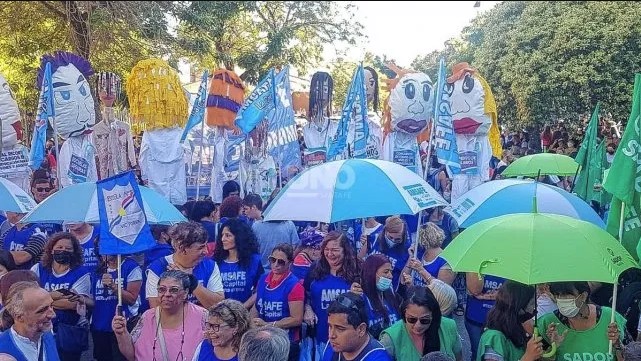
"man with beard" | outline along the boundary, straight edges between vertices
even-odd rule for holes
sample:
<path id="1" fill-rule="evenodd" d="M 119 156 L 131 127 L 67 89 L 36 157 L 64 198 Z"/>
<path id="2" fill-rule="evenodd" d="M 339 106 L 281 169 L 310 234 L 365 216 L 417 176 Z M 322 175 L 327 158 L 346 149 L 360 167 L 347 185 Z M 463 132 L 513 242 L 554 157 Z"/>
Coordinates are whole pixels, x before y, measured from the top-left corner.
<path id="1" fill-rule="evenodd" d="M 36 360 L 59 361 L 52 329 L 52 319 L 56 316 L 52 307 L 53 301 L 49 293 L 33 282 L 18 282 L 10 288 L 8 300 L 5 308 L 13 320 L 13 326 L 8 330 L 0 334 L 0 354 L 7 354 L 13 356 L 18 361 Z"/>

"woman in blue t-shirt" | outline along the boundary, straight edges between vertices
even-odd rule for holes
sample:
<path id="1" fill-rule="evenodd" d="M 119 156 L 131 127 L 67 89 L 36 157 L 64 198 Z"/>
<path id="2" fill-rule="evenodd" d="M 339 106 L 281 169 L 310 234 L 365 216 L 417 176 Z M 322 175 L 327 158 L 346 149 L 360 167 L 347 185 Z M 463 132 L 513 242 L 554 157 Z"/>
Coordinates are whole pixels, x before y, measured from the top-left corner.
<path id="1" fill-rule="evenodd" d="M 392 288 L 392 269 L 391 264 L 386 256 L 378 254 L 369 256 L 364 262 L 362 269 L 362 292 L 364 296 L 368 317 L 368 331 L 373 337 L 377 339 L 382 331 L 390 326 L 400 319 L 399 312 L 399 298 Z M 352 290 L 358 293 L 358 284 L 352 285 Z"/>
<path id="2" fill-rule="evenodd" d="M 123 355 L 119 352 L 117 342 L 111 325 L 113 317 L 116 313 L 118 301 L 118 289 L 117 285 L 118 271 L 117 256 L 102 256 L 92 279 L 92 292 L 95 302 L 91 323 L 91 329 L 93 344 L 93 358 L 98 361 L 125 360 Z M 130 258 L 124 258 L 120 264 L 123 281 L 122 293 L 123 311 L 131 330 L 136 322 L 139 310 L 140 300 L 139 296 L 142 283 L 142 271 L 136 262 Z"/>
<path id="3" fill-rule="evenodd" d="M 408 249 L 411 249 L 411 242 L 405 221 L 400 216 L 393 216 L 386 219 L 383 230 L 379 233 L 371 247 L 367 252 L 368 255 L 380 253 L 388 257 L 392 267 L 393 282 L 392 287 L 396 290 L 398 287 L 401 273 L 409 258 L 409 254 Z"/>
<path id="4" fill-rule="evenodd" d="M 306 301 L 304 320 L 310 326 L 315 325 L 317 359 L 321 359 L 323 351 L 328 340 L 328 317 L 327 310 L 331 302 L 339 295 L 350 290 L 351 285 L 355 282 L 360 284 L 361 262 L 356 255 L 356 251 L 344 233 L 333 231 L 326 235 L 321 246 L 321 259 L 312 269 L 305 281 Z"/>
<path id="5" fill-rule="evenodd" d="M 41 262 L 33 266 L 31 270 L 36 273 L 39 279 L 40 286 L 49 291 L 53 300 L 53 307 L 57 316 L 53 320 L 53 331 L 56 337 L 61 337 L 59 330 L 62 324 L 74 326 L 79 323 L 86 322 L 86 306 L 93 307 L 93 301 L 91 294 L 91 283 L 89 271 L 83 266 L 83 250 L 75 236 L 66 232 L 59 232 L 50 237 L 43 253 Z M 63 349 L 58 345 L 58 353 L 62 361 L 75 361 L 80 360 L 81 353 Z M 79 314 L 77 310 L 84 310 L 84 314 Z"/>
<path id="6" fill-rule="evenodd" d="M 261 262 L 258 244 L 255 236 L 250 227 L 244 222 L 238 219 L 230 219 L 222 224 L 222 231 L 219 233 L 213 257 L 218 266 L 220 272 L 226 299 L 234 299 L 243 303 L 247 309 L 251 309 L 256 300 L 256 296 L 253 292 L 260 277 L 264 272 Z"/>
<path id="7" fill-rule="evenodd" d="M 241 338 L 251 327 L 251 321 L 249 313 L 243 305 L 243 304 L 235 300 L 225 299 L 208 310 L 208 318 L 205 324 L 204 340 L 198 345 L 192 361 L 237 361 Z"/>
<path id="8" fill-rule="evenodd" d="M 501 286 L 506 280 L 499 277 L 487 275 L 480 276 L 476 273 L 466 273 L 466 283 L 468 295 L 465 312 L 465 327 L 469 334 L 472 356 L 477 354 L 478 345 L 486 322 L 488 312 L 491 310 L 495 303 L 496 294 Z"/>
<path id="9" fill-rule="evenodd" d="M 440 256 L 443 250 L 441 246 L 445 238 L 443 230 L 432 222 L 429 222 L 421 228 L 419 240 L 419 245 L 425 250 L 422 255 L 419 254 L 420 259 L 411 258 L 406 267 L 405 271 L 412 270 L 413 281 L 416 286 L 428 286 L 434 278 L 438 279 L 451 286 L 457 275 L 451 268 L 445 259 Z"/>

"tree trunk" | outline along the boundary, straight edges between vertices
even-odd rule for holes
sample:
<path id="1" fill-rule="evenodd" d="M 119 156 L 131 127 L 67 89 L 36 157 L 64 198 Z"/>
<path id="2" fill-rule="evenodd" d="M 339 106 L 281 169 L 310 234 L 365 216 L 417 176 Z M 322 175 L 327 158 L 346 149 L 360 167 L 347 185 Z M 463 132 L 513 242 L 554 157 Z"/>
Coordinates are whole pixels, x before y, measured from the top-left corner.
<path id="1" fill-rule="evenodd" d="M 74 43 L 75 52 L 86 59 L 90 59 L 90 38 L 88 22 L 88 14 L 80 9 L 77 1 L 65 1 L 65 5 L 68 10 L 68 18 L 72 33 L 71 37 Z"/>

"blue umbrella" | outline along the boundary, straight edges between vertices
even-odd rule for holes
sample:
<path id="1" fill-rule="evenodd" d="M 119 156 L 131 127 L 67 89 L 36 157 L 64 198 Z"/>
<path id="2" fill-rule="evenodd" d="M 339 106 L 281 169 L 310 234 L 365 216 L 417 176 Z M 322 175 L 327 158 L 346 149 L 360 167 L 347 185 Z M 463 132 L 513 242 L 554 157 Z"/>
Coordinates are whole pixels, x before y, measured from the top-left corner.
<path id="1" fill-rule="evenodd" d="M 32 210 L 36 206 L 36 202 L 22 189 L 12 182 L 4 178 L 0 178 L 0 211 L 6 211 L 18 213 L 26 213 Z"/>
<path id="2" fill-rule="evenodd" d="M 265 220 L 318 221 L 328 223 L 368 217 L 403 214 L 415 214 L 424 209 L 440 206 L 446 206 L 447 202 L 426 182 L 415 173 L 400 165 L 388 161 L 361 159 L 351 159 L 325 163 L 306 170 L 295 177 L 281 190 L 264 214 Z"/>
<path id="3" fill-rule="evenodd" d="M 601 228 L 606 228 L 603 221 L 591 206 L 575 195 L 557 187 L 541 183 L 536 183 L 532 180 L 519 180 L 510 179 L 506 180 L 498 180 L 484 183 L 472 189 L 459 197 L 445 210 L 456 219 L 461 228 L 467 228 L 476 223 L 487 219 L 509 214 L 532 212 L 535 192 L 538 212 L 543 213 L 563 215 L 589 222 Z"/>
<path id="4" fill-rule="evenodd" d="M 96 188 L 96 183 L 88 182 L 71 185 L 64 188 L 53 194 L 39 204 L 22 219 L 24 223 L 48 223 L 81 222 L 96 224 L 100 223 Z M 144 210 L 148 223 L 169 225 L 185 221 L 186 219 L 170 202 L 161 195 L 149 188 L 140 185 L 140 189 Z"/>

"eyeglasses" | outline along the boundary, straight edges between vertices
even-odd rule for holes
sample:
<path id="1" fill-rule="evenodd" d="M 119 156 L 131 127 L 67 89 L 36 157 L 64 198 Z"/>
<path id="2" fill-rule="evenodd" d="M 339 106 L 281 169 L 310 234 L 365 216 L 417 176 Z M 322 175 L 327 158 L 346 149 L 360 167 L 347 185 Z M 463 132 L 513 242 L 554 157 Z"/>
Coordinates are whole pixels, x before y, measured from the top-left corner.
<path id="1" fill-rule="evenodd" d="M 205 322 L 206 330 L 209 330 L 215 332 L 219 332 L 221 327 L 230 327 L 229 325 L 225 324 L 215 324 L 207 322 Z"/>
<path id="2" fill-rule="evenodd" d="M 280 266 L 285 266 L 287 262 L 288 261 L 286 261 L 282 259 L 278 259 L 272 256 L 271 256 L 268 258 L 270 263 L 272 264 L 276 263 Z"/>
<path id="3" fill-rule="evenodd" d="M 172 295 L 175 295 L 179 293 L 182 289 L 178 287 L 173 287 L 169 288 L 162 286 L 157 287 L 157 289 L 158 295 L 162 295 L 168 292 Z"/>
<path id="4" fill-rule="evenodd" d="M 421 319 L 414 317 L 407 317 L 406 316 L 405 321 L 410 324 L 414 324 L 418 321 L 420 321 L 420 324 L 425 325 L 427 325 L 431 323 L 432 321 L 432 317 L 428 317 L 420 318 Z"/>
<path id="5" fill-rule="evenodd" d="M 47 192 L 51 191 L 51 188 L 46 188 L 36 187 L 36 191 L 39 192 Z"/>

